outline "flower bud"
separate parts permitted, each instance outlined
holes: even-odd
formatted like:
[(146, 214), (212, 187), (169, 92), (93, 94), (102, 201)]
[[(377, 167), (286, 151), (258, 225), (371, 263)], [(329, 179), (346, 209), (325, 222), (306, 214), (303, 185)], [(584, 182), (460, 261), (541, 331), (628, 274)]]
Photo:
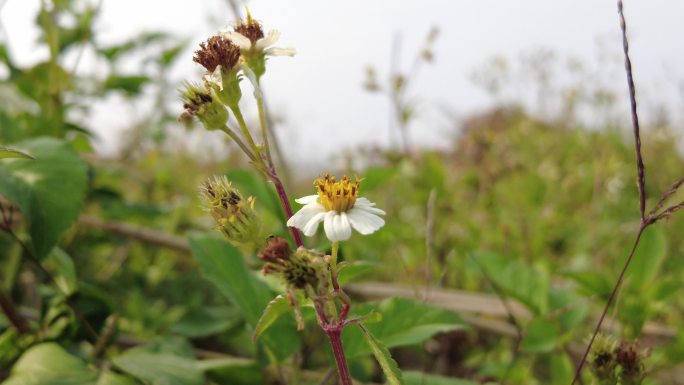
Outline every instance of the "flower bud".
[(610, 337), (600, 333), (596, 338), (590, 359), (592, 370), (601, 384), (615, 383), (616, 379), (616, 371), (617, 363), (615, 359), (615, 341)]
[(200, 194), (205, 204), (207, 210), (215, 220), (217, 224), (216, 228), (224, 234), (229, 241), (239, 244), (257, 244), (261, 238), (261, 224), (254, 207), (255, 200), (252, 196), (245, 200), (237, 189), (233, 188), (225, 176), (215, 177), (203, 183), (200, 189)]
[(184, 102), (183, 106), (185, 110), (178, 119), (184, 122), (190, 121), (191, 117), (196, 116), (208, 130), (222, 130), (225, 126), (228, 120), (229, 116), (228, 112), (224, 105), (217, 100), (205, 89), (199, 86), (187, 82), (184, 90), (181, 91), (181, 98)]

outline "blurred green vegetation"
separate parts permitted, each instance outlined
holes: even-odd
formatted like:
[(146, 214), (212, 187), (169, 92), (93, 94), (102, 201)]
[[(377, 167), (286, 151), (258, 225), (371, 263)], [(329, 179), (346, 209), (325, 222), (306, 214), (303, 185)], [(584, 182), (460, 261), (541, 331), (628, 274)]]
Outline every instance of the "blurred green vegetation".
[[(323, 334), (316, 328), (313, 313), (304, 308), (308, 333), (295, 333), (293, 321), (286, 317), (263, 342), (253, 343), (250, 331), (258, 317), (246, 309), (266, 306), (280, 285), (252, 272), (260, 263), (217, 238), (195, 195), (200, 182), (214, 174), (225, 174), (247, 195), (254, 195), (269, 232), (287, 238), (283, 215), (271, 186), (233, 154), (219, 160), (200, 159), (189, 150), (168, 145), (167, 131), (176, 127), (173, 88), (163, 75), (179, 57), (186, 43), (166, 34), (149, 33), (115, 46), (97, 47), (92, 26), (99, 9), (81, 2), (63, 0), (44, 5), (36, 20), (51, 57), (28, 68), (17, 66), (2, 45), (0, 59), (7, 74), (0, 83), (0, 146), (32, 154), (36, 159), (0, 159), (0, 191), (7, 230), (0, 235), (1, 295), (11, 301), (28, 324), (29, 332), (19, 330), (7, 315), (0, 315), (0, 378), (7, 384), (128, 384), (277, 383), (282, 377), (317, 384), (333, 364)], [(564, 113), (557, 119), (540, 119), (519, 106), (503, 106), (469, 118), (445, 150), (417, 149), (409, 153), (373, 148), (354, 154), (371, 164), (366, 168), (340, 170), (363, 177), (362, 193), (387, 212), (385, 228), (369, 237), (356, 236), (342, 245), (341, 255), (349, 264), (341, 277), (354, 295), (357, 316), (376, 310), (383, 316), (368, 327), (394, 354), (408, 384), (570, 384), (579, 354), (610, 291), (639, 226), (633, 144), (619, 126), (582, 127)], [(678, 291), (684, 276), (683, 218), (675, 217), (646, 231), (611, 317), (611, 334), (626, 340), (638, 339), (652, 349), (648, 361), (648, 384), (679, 384), (684, 356), (682, 326), (684, 298)], [(132, 127), (119, 157), (106, 159), (92, 152), (93, 130), (88, 118), (92, 104), (116, 92), (132, 104), (151, 97), (157, 107)], [(684, 161), (672, 126), (651, 127), (643, 137), (649, 207), (684, 172)], [(362, 382), (382, 382), (382, 375), (355, 329), (344, 335), (354, 377)], [(65, 57), (86, 47), (95, 49), (108, 70), (102, 78), (84, 77), (63, 65)], [(465, 305), (449, 302), (454, 293), (474, 295), (474, 301), (503, 297), (518, 303), (512, 319), (494, 306), (491, 313), (469, 311)], [(299, 175), (288, 183), (292, 197), (311, 194), (312, 182)], [(124, 60), (140, 60), (140, 73), (124, 73), (120, 68)], [(328, 241), (322, 236), (307, 240), (308, 245), (328, 250)], [(381, 296), (363, 285), (380, 281), (385, 290)], [(585, 371), (585, 383), (595, 383), (590, 370)], [(46, 277), (37, 262), (55, 279)]]

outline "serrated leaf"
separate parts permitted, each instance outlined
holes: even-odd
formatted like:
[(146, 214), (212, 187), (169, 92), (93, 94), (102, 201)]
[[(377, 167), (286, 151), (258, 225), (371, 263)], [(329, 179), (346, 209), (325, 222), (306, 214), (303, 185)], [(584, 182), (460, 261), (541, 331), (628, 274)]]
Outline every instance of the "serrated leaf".
[(91, 385), (97, 381), (97, 373), (89, 369), (85, 362), (67, 352), (56, 343), (42, 343), (31, 348), (24, 353), (12, 368), (10, 378), (2, 385)]
[(5, 158), (16, 158), (35, 159), (34, 157), (27, 153), (16, 149), (10, 148), (8, 147), (0, 146), (0, 159)]
[(196, 365), (194, 360), (185, 357), (162, 352), (155, 352), (149, 351), (144, 347), (140, 347), (131, 349), (116, 357), (112, 361), (113, 365), (128, 374), (138, 379), (147, 384), (156, 385), (202, 385), (204, 382), (202, 371)]
[(417, 371), (404, 371), (403, 375), (406, 385), (478, 385), (479, 383), (467, 380), (424, 373)]
[[(190, 237), (190, 245), (193, 255), (199, 263), (201, 273), (207, 279), (212, 282), (223, 295), (240, 310), (251, 330), (255, 330), (262, 313), (274, 295), (268, 286), (251, 271), (247, 267), (243, 258), (239, 251), (227, 242), (215, 237), (205, 236)], [(273, 353), (277, 359), (282, 360), (288, 357), (298, 349), (301, 342), (292, 316), (278, 317), (270, 328), (263, 333), (260, 339)]]
[[(354, 307), (351, 317), (369, 314), (372, 310), (382, 315), (382, 321), (366, 325), (372, 334), (390, 348), (421, 343), (439, 333), (467, 328), (468, 326), (459, 315), (449, 310), (428, 305), (416, 300), (401, 298), (391, 298), (376, 304), (366, 304)], [(362, 336), (353, 328), (347, 328), (343, 333), (345, 352), (349, 358), (356, 358), (369, 353), (363, 342)]]
[(32, 248), (38, 258), (42, 258), (50, 252), (63, 232), (72, 224), (79, 214), (81, 202), (86, 186), (86, 168), (84, 163), (76, 152), (72, 150), (68, 143), (51, 138), (39, 138), (16, 144), (17, 146), (27, 150), (36, 156), (36, 160), (30, 162), (16, 159), (0, 162), (0, 194), (19, 207), (28, 222)]
[(286, 295), (280, 294), (268, 303), (255, 327), (253, 335), (254, 340), (264, 332), (282, 315), (291, 310), (291, 305), (290, 305)]
[(389, 384), (394, 385), (398, 385), (405, 384), (400, 370), (396, 362), (392, 357), (387, 347), (370, 333), (366, 327), (361, 323), (356, 323), (361, 331), (361, 332), (384, 373)]

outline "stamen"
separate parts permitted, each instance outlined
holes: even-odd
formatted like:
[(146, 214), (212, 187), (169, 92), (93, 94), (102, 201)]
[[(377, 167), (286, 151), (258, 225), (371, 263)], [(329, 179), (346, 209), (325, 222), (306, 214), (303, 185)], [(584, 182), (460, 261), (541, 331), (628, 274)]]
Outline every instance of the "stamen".
[(338, 183), (335, 177), (325, 173), (322, 177), (314, 181), (314, 186), (316, 187), (321, 203), (327, 211), (335, 211), (339, 213), (345, 212), (354, 207), (360, 185), (360, 180), (352, 181), (345, 174)]

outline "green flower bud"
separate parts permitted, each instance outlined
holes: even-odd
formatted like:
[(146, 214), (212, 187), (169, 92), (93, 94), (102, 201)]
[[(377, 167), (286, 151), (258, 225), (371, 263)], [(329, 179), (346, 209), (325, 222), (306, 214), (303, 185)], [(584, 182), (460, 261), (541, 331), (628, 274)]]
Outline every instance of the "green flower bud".
[(228, 111), (223, 104), (210, 94), (206, 89), (194, 84), (187, 83), (184, 90), (181, 91), (181, 98), (184, 103), (184, 107), (185, 111), (179, 116), (179, 120), (187, 122), (193, 116), (197, 117), (208, 130), (220, 130), (224, 129), (229, 117)]
[(252, 196), (245, 200), (238, 190), (234, 188), (224, 175), (220, 177), (215, 177), (203, 183), (200, 189), (200, 194), (203, 199), (206, 209), (212, 216), (217, 224), (216, 228), (224, 234), (229, 241), (240, 245), (259, 244), (262, 238), (261, 231), (261, 223), (257, 214), (254, 208), (255, 200)]
[(617, 380), (617, 374), (616, 372), (617, 364), (614, 350), (616, 345), (615, 340), (610, 337), (600, 333), (596, 338), (591, 354), (590, 359), (592, 370), (599, 381), (599, 384), (615, 384)]

